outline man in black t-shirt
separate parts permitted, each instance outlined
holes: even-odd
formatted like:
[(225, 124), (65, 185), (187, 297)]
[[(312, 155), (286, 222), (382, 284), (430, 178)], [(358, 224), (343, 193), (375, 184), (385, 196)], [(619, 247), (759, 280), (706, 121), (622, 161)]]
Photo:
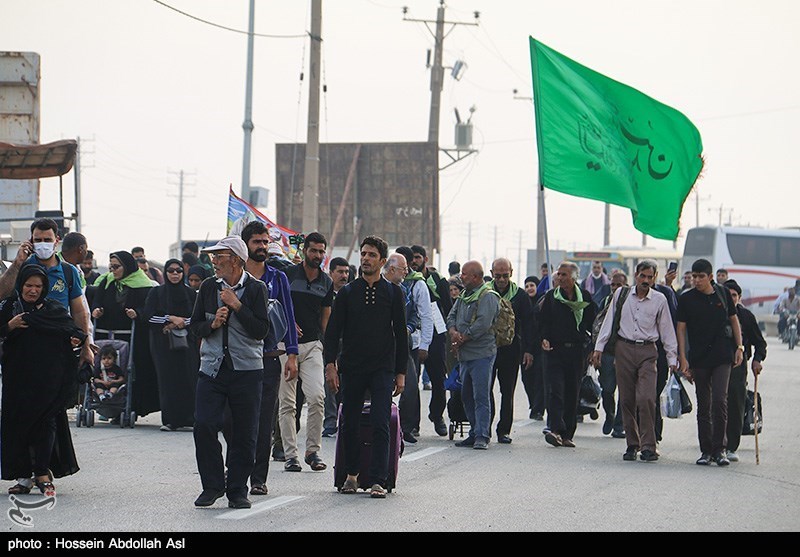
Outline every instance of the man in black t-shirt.
[(306, 449), (304, 461), (315, 471), (321, 471), (327, 467), (319, 455), (324, 417), (325, 383), (323, 360), (323, 337), (330, 316), (333, 297), (333, 280), (320, 268), (326, 252), (327, 241), (321, 233), (313, 232), (304, 237), (303, 262), (288, 268), (285, 272), (290, 284), (290, 289), (298, 335), (298, 375), (289, 374), (279, 386), (279, 424), (286, 461), (285, 471), (301, 471), (297, 445), (296, 404), (298, 377), (302, 382), (302, 391), (308, 404)]
[[(700, 259), (693, 263), (692, 271), (695, 287), (683, 293), (678, 299), (677, 328), (680, 368), (683, 375), (691, 382), (696, 381), (698, 434), (701, 452), (700, 458), (695, 462), (699, 465), (708, 465), (712, 459), (719, 466), (729, 465), (726, 455), (727, 396), (732, 362), (734, 367), (741, 364), (743, 356), (742, 336), (735, 305), (727, 288), (721, 288), (712, 281), (713, 268), (708, 260)], [(686, 345), (686, 331), (690, 348), (687, 360)]]

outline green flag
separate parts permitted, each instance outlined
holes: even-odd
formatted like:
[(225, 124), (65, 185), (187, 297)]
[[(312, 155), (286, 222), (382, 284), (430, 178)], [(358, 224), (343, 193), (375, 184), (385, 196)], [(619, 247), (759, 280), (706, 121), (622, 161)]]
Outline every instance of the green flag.
[(622, 84), (577, 63), (530, 37), (540, 184), (544, 187), (580, 197), (599, 200), (632, 209), (634, 227), (650, 236), (672, 240), (677, 238), (682, 207), (703, 166), (701, 137), (697, 129), (683, 114), (626, 85)]

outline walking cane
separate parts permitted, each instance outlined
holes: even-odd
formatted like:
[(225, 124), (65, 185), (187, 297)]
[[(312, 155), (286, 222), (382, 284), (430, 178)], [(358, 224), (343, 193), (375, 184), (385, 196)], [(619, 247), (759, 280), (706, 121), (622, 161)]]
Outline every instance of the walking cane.
[(759, 465), (760, 463), (759, 453), (758, 434), (758, 426), (760, 415), (760, 408), (758, 402), (758, 379), (759, 375), (755, 373), (754, 394), (754, 424), (755, 444), (755, 448), (756, 464)]

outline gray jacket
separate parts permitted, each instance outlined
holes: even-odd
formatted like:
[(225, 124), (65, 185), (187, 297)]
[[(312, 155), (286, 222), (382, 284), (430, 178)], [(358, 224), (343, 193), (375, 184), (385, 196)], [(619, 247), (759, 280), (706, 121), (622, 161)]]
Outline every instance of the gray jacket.
[[(462, 298), (458, 298), (449, 313), (446, 321), (448, 330), (454, 327), (458, 332), (470, 337), (470, 340), (461, 346), (458, 351), (458, 361), (467, 361), (494, 356), (497, 350), (494, 333), (491, 328), (499, 313), (499, 296), (491, 292), (486, 292), (474, 302), (465, 305)], [(474, 290), (466, 290), (465, 295), (471, 294)]]

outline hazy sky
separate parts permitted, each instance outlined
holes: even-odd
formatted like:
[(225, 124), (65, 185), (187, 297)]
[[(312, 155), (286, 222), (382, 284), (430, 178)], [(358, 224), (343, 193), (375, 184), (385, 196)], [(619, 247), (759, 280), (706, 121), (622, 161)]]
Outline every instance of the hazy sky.
[[(494, 256), (494, 226), (498, 226), (498, 255), (508, 255), (516, 264), (520, 230), (524, 248), (535, 248), (537, 163), (532, 102), (512, 98), (515, 87), (523, 97), (531, 95), (528, 34), (597, 71), (635, 87), (683, 112), (699, 127), (707, 166), (699, 183), (701, 224), (718, 222), (720, 205), (727, 221), (774, 227), (797, 226), (796, 131), (800, 126), (800, 82), (796, 70), (800, 52), (800, 3), (795, 1), (619, 0), (615, 1), (453, 0), (447, 4), (447, 20), (473, 21), (473, 9), (481, 12), (479, 27), (457, 26), (445, 40), (444, 65), (463, 60), (469, 66), (459, 82), (447, 76), (443, 93), (440, 145), (453, 144), (454, 106), (464, 115), (476, 105), (474, 143), (480, 152), (441, 174), (443, 259), (467, 258), (467, 224), (472, 222), (472, 257), (487, 260)], [(0, 50), (38, 52), (41, 56), (41, 142), (79, 136), (84, 140), (83, 205), (83, 231), (101, 261), (113, 250), (143, 244), (151, 258), (163, 260), (177, 236), (176, 176), (167, 171), (191, 171), (184, 209), (184, 238), (224, 235), (228, 184), (239, 190), (241, 180), (246, 49), (246, 36), (200, 23), (149, 0), (0, 0)], [(323, 0), (323, 80), (328, 89), (321, 99), (321, 142), (425, 141), (430, 98), (425, 56), (434, 39), (421, 23), (403, 22), (401, 6), (409, 5), (409, 17), (435, 19), (438, 0)], [(308, 66), (307, 39), (255, 39), (254, 131), (251, 184), (274, 189), (274, 143), (306, 141), (307, 85), (298, 79)], [(551, 246), (567, 249), (602, 246), (603, 204), (549, 192), (547, 202)], [(256, 1), (256, 33), (297, 35), (309, 30), (310, 1)], [(248, 0), (165, 0), (169, 4), (197, 16), (235, 29), (247, 29)], [(611, 243), (634, 246), (642, 241), (626, 209), (613, 207)], [(42, 182), (41, 208), (57, 208), (57, 181)], [(683, 211), (682, 231), (696, 225), (693, 195)], [(649, 245), (670, 246), (668, 242), (649, 239)], [(274, 190), (267, 214), (274, 217)], [(71, 207), (71, 188), (65, 205)]]

